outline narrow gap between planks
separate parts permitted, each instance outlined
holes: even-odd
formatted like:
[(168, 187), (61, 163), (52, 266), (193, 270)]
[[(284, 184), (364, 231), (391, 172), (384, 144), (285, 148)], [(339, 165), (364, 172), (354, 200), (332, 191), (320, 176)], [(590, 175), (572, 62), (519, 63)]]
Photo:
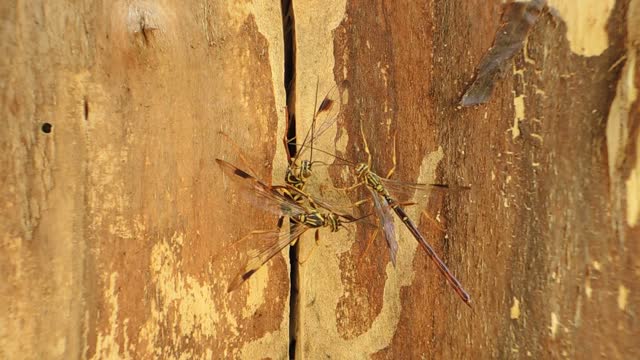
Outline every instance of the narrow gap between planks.
[[(295, 21), (292, 0), (281, 0), (281, 7), (283, 26), (284, 48), (284, 84), (286, 96), (286, 102), (288, 111), (285, 112), (285, 120), (287, 123), (286, 145), (288, 151), (291, 156), (295, 156), (297, 151), (295, 143), (296, 131), (295, 106), (296, 72), (295, 41)], [(289, 359), (296, 359), (296, 348), (300, 307), (298, 303), (299, 273), (299, 265), (298, 260), (299, 246), (297, 243), (289, 248), (290, 272), (290, 285), (289, 320)]]

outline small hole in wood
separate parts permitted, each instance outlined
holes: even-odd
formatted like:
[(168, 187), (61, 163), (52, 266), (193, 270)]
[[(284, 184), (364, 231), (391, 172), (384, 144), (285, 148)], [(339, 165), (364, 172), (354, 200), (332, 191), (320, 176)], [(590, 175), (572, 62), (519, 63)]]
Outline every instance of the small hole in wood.
[(47, 133), (47, 134), (51, 132), (53, 127), (51, 123), (45, 122), (42, 126), (41, 128), (42, 132)]

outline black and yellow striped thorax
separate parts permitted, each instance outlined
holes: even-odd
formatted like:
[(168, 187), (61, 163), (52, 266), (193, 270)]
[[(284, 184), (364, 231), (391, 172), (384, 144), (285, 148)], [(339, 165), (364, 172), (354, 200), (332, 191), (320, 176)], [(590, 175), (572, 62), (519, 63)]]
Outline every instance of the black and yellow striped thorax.
[(311, 175), (311, 163), (307, 160), (303, 160), (300, 167), (291, 166), (287, 168), (285, 176), (285, 183), (289, 185), (298, 190), (298, 192), (290, 192), (285, 195), (295, 202), (299, 204), (303, 203), (305, 198), (304, 194), (304, 188), (306, 184), (307, 180)]
[(317, 211), (311, 211), (305, 214), (301, 214), (293, 217), (292, 220), (297, 224), (303, 225), (312, 228), (328, 227), (333, 232), (337, 232), (341, 224), (339, 217), (335, 214), (331, 213), (326, 214), (322, 214)]
[(387, 200), (391, 199), (390, 195), (382, 183), (381, 179), (378, 175), (371, 171), (368, 165), (364, 163), (361, 163), (356, 166), (356, 172), (357, 176), (363, 179), (366, 185), (379, 194)]

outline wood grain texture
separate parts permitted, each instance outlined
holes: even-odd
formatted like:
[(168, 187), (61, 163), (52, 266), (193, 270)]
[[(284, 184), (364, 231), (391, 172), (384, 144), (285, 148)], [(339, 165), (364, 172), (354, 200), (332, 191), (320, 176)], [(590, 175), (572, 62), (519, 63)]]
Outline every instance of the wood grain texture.
[[(640, 61), (640, 0), (547, 1), (553, 11), (543, 13), (486, 105), (462, 109), (457, 104), (500, 25), (502, 1), (331, 1), (294, 1), (296, 61), (295, 112), (299, 135), (309, 128), (316, 89), (322, 94), (346, 79), (340, 120), (315, 146), (355, 161), (366, 161), (360, 124), (373, 155), (373, 169), (383, 175), (392, 167), (394, 148), (397, 156), (395, 179), (413, 182), (438, 182), (472, 186), (471, 190), (443, 198), (432, 194), (407, 210), (473, 298), (474, 311), (463, 305), (398, 220), (399, 248), (397, 268), (391, 265), (385, 243), (379, 236), (367, 251), (371, 227), (362, 223), (336, 235), (322, 231), (320, 245), (299, 269), (299, 291), (294, 309), (297, 359), (497, 358), (640, 358), (637, 342), (640, 265), (636, 259), (640, 244)], [(274, 228), (277, 219), (250, 206), (215, 165), (215, 158), (225, 159), (269, 181), (281, 182), (286, 158), (280, 141), (284, 132), (283, 41), (281, 2), (118, 1), (110, 2), (0, 4), (2, 56), (0, 60), (1, 115), (0, 251), (0, 358), (248, 358), (287, 359), (289, 344), (289, 268), (286, 257), (277, 256), (233, 294), (225, 293), (238, 253), (230, 244), (253, 230)], [(343, 198), (332, 186), (349, 186), (352, 177), (346, 167), (316, 167), (310, 191), (331, 202)], [(430, 209), (448, 230), (442, 234), (419, 214)], [(307, 237), (300, 241), (299, 255), (305, 260), (316, 245)], [(244, 149), (245, 163), (221, 131)], [(353, 201), (368, 195), (362, 190), (349, 195)], [(317, 160), (332, 162), (332, 157), (316, 153)]]
[[(462, 2), (405, 1), (367, 3), (350, 1), (321, 5), (311, 2), (296, 6), (298, 64), (297, 95), (299, 130), (309, 127), (300, 113), (310, 114), (317, 76), (323, 90), (345, 79), (349, 81), (348, 100), (337, 129), (317, 146), (357, 161), (366, 160), (359, 128), (361, 121), (374, 158), (373, 169), (383, 175), (391, 166), (395, 135), (398, 161), (395, 178), (413, 182), (441, 182), (473, 186), (469, 192), (447, 197), (442, 204), (436, 195), (409, 211), (422, 230), (474, 299), (474, 311), (469, 310), (455, 295), (399, 221), (400, 245), (397, 268), (392, 268), (385, 243), (380, 239), (364, 254), (369, 231), (361, 225), (354, 234), (326, 235), (311, 259), (302, 265), (297, 355), (301, 358), (529, 358), (589, 358), (595, 356), (627, 358), (640, 354), (633, 335), (639, 330), (634, 318), (638, 305), (637, 218), (627, 215), (637, 213), (637, 127), (637, 44), (629, 34), (636, 33), (638, 1), (620, 1), (584, 8), (579, 1), (569, 1), (541, 17), (486, 105), (465, 109), (457, 106), (483, 53), (490, 47), (501, 17), (501, 2), (472, 1)], [(421, 208), (437, 209), (448, 230), (446, 237), (419, 216)], [(340, 187), (347, 183), (345, 171), (319, 172), (320, 177)], [(325, 38), (332, 38), (333, 54), (326, 55)], [(314, 241), (300, 242), (303, 254), (311, 250)], [(341, 15), (338, 21), (323, 12), (326, 8)], [(331, 197), (330, 185), (315, 190)]]
[[(279, 141), (284, 128), (283, 47), (280, 3), (228, 4), (224, 1), (182, 2), (117, 1), (68, 3), (2, 3), (2, 112), (3, 116), (1, 201), (2, 269), (0, 352), (1, 358), (157, 358), (286, 357), (288, 349), (288, 264), (279, 256), (256, 280), (234, 294), (226, 295), (226, 268), (236, 254), (224, 250), (232, 241), (257, 228), (273, 226), (276, 221), (235, 200), (213, 159), (220, 157), (235, 162), (239, 157), (217, 132), (224, 131), (240, 144), (249, 144), (247, 157), (260, 177), (270, 181), (274, 164), (286, 163)], [(50, 134), (39, 130), (45, 121), (53, 125)], [(216, 264), (211, 260), (222, 254), (226, 256)]]

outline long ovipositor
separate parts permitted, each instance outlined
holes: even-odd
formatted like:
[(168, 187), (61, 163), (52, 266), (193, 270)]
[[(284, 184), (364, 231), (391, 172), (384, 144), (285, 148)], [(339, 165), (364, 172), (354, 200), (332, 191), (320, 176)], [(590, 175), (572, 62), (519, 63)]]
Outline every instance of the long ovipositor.
[(356, 164), (355, 170), (358, 176), (362, 178), (368, 187), (373, 190), (375, 196), (379, 196), (384, 199), (386, 203), (390, 206), (416, 239), (436, 265), (441, 273), (453, 288), (461, 299), (469, 306), (471, 306), (471, 298), (454, 275), (450, 271), (441, 259), (437, 255), (435, 251), (421, 234), (416, 226), (396, 200), (391, 196), (378, 175), (371, 171), (369, 165), (364, 163)]

